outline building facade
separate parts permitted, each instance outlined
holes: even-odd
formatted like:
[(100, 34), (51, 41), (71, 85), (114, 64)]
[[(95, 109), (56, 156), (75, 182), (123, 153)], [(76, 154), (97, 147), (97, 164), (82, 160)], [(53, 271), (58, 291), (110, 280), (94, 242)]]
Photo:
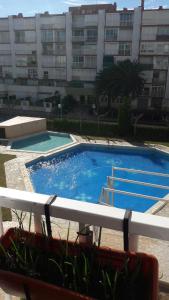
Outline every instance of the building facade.
[(86, 103), (92, 103), (94, 95), (94, 82), (96, 74), (105, 67), (110, 65), (114, 62), (129, 59), (133, 61), (136, 60), (145, 65), (144, 77), (146, 81), (143, 93), (140, 97), (140, 101), (135, 105), (140, 105), (144, 108), (153, 107), (168, 107), (169, 97), (169, 9), (162, 8), (151, 10), (144, 10), (143, 4), (139, 7), (132, 10), (125, 8), (122, 10), (118, 10), (115, 4), (95, 5), (86, 5), (78, 7), (71, 7), (67, 13), (56, 15), (52, 15), (47, 12), (43, 14), (38, 14), (34, 17), (25, 17), (21, 14), (0, 19), (0, 97), (16, 95), (17, 98), (25, 98), (29, 97), (34, 101), (47, 98), (59, 91), (62, 95), (71, 94), (79, 100)]

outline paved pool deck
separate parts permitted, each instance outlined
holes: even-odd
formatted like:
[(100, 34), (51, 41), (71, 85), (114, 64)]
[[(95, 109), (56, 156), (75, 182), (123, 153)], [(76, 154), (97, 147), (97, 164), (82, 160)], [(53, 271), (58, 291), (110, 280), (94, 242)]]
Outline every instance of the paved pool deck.
[[(29, 179), (22, 166), (27, 162), (43, 155), (35, 153), (7, 150), (5, 146), (0, 146), (0, 153), (11, 154), (16, 155), (16, 158), (9, 161), (5, 163), (6, 179), (7, 187), (15, 189), (22, 190), (32, 191), (32, 187)], [(169, 242), (160, 240), (143, 237), (139, 237), (138, 248), (139, 252), (146, 252), (154, 255), (158, 258), (159, 262), (160, 270), (160, 278), (164, 281), (169, 282)], [(107, 229), (103, 229), (101, 244), (102, 245), (110, 247), (117, 249), (123, 249), (122, 234), (119, 232)], [(69, 221), (59, 219), (55, 219), (55, 224), (52, 225), (53, 229), (54, 236), (58, 236), (58, 238), (60, 234), (62, 238), (66, 238), (67, 234), (67, 230), (69, 225)], [(79, 136), (74, 136), (78, 142), (97, 143), (122, 146), (134, 146), (129, 143), (121, 140), (91, 140), (88, 138), (83, 138)], [(78, 224), (74, 222), (71, 222), (70, 239), (74, 240), (76, 237), (76, 233), (78, 230)], [(11, 222), (4, 222), (4, 226), (5, 230), (11, 227), (18, 226), (17, 221), (14, 213), (13, 218)], [(169, 217), (169, 205), (165, 205), (161, 210), (157, 212), (157, 215)], [(158, 145), (144, 145), (151, 148), (154, 147), (169, 153), (169, 148), (164, 146)], [(28, 221), (29, 217), (27, 213), (25, 220), (25, 225), (28, 226)], [(162, 299), (169, 299), (169, 294), (166, 298), (159, 298)], [(33, 231), (33, 225), (32, 228)]]

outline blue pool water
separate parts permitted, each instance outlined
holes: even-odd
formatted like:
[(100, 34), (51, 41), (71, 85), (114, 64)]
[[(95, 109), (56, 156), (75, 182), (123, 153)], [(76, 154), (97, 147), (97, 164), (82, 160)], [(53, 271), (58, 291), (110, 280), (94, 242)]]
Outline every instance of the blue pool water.
[(12, 144), (11, 149), (29, 151), (45, 152), (50, 150), (67, 144), (72, 142), (70, 135), (61, 133), (47, 132), (31, 136), (27, 138), (24, 138), (20, 140), (14, 141)]
[[(100, 195), (102, 186), (106, 186), (106, 182), (107, 176), (112, 175), (112, 166), (136, 169), (144, 170), (169, 174), (169, 155), (154, 150), (135, 148), (112, 148), (104, 146), (90, 145), (83, 145), (67, 151), (61, 154), (53, 156), (49, 158), (45, 158), (32, 164), (28, 164), (27, 166), (35, 191), (40, 193), (49, 194), (56, 194), (62, 197), (95, 203), (97, 203)], [(133, 210), (143, 212), (156, 203), (152, 200), (146, 200), (134, 197), (115, 194), (114, 203), (116, 207), (132, 209)], [(123, 183), (116, 180), (115, 185), (116, 189), (160, 197), (164, 197), (168, 192), (158, 188)], [(134, 180), (137, 180), (169, 186), (169, 178), (132, 173), (117, 170), (115, 172), (115, 176)]]

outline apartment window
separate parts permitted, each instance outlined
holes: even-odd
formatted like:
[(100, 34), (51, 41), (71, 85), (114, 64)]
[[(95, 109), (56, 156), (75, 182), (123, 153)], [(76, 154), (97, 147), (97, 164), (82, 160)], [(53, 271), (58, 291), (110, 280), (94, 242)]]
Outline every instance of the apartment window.
[(0, 66), (0, 77), (3, 77), (3, 68), (4, 67)]
[(84, 35), (84, 30), (82, 29), (76, 29), (78, 30), (73, 30), (72, 35), (76, 37), (83, 37)]
[(133, 25), (133, 14), (131, 13), (121, 13), (120, 16), (120, 26), (126, 26), (124, 27), (128, 26), (126, 27), (131, 26)]
[(16, 66), (21, 67), (26, 67), (27, 65), (27, 56), (16, 56)]
[(85, 56), (85, 66), (91, 68), (89, 67), (94, 67), (95, 68), (97, 63), (96, 56)]
[(162, 71), (154, 70), (153, 77), (153, 82), (156, 83), (154, 82), (158, 83), (161, 82), (165, 82), (166, 80), (166, 74), (167, 76), (166, 71)]
[(44, 42), (53, 42), (53, 31), (51, 30), (42, 30), (41, 33), (41, 41)]
[(44, 77), (43, 75), (44, 79), (48, 79), (48, 71), (44, 71)]
[(36, 66), (37, 62), (36, 60), (36, 56), (34, 55), (28, 55), (27, 60), (27, 65), (30, 66)]
[(53, 54), (53, 44), (44, 44), (42, 45), (43, 53), (44, 54), (50, 55), (48, 54)]
[(56, 66), (65, 67), (66, 63), (66, 56), (56, 56)]
[(56, 44), (55, 48), (56, 52), (56, 55), (58, 53), (63, 55), (64, 53), (65, 55), (66, 49), (64, 44)]
[(87, 41), (96, 41), (97, 39), (97, 29), (87, 29)]
[(37, 70), (35, 69), (28, 69), (28, 78), (35, 79), (38, 77)]
[(73, 66), (76, 67), (83, 67), (84, 63), (84, 56), (73, 56)]
[(157, 45), (157, 53), (160, 54), (169, 54), (169, 44), (159, 43)]
[(10, 41), (9, 32), (2, 32), (1, 30), (0, 35), (0, 43), (9, 43)]
[(119, 55), (124, 56), (130, 56), (131, 54), (131, 44), (129, 43), (119, 43)]
[(163, 97), (164, 95), (164, 86), (153, 86), (152, 89), (152, 97)]
[(25, 31), (15, 31), (15, 42), (18, 43), (24, 43), (25, 41)]
[(162, 27), (158, 27), (157, 34), (158, 35), (164, 36), (168, 36), (169, 38), (169, 26), (160, 26)]
[(142, 43), (141, 46), (141, 53), (154, 53), (154, 44), (152, 43)]
[(168, 69), (169, 60), (168, 57), (164, 57), (160, 56), (158, 57), (154, 57), (154, 68), (157, 69)]
[(55, 34), (55, 40), (56, 42), (60, 42), (64, 43), (66, 39), (66, 34), (64, 30), (59, 30), (61, 31), (56, 31)]
[(116, 28), (107, 28), (105, 32), (105, 40), (108, 41), (116, 41), (117, 39), (118, 29)]

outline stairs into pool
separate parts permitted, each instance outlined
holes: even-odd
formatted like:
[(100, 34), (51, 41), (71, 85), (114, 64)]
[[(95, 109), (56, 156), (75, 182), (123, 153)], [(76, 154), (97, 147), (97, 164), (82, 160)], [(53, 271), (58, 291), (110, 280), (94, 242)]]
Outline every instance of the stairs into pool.
[[(150, 178), (156, 177), (160, 177), (169, 178), (169, 174), (163, 173), (153, 172), (134, 169), (125, 168), (119, 167), (112, 167), (112, 176), (108, 176), (107, 179), (107, 186), (103, 187), (102, 188), (101, 194), (99, 198), (99, 204), (110, 206), (114, 206), (114, 202), (115, 194), (126, 196), (134, 197), (138, 199), (144, 199), (156, 201), (162, 201), (163, 203), (164, 204), (169, 201), (169, 186), (165, 185), (160, 185), (156, 183), (152, 183), (145, 181), (144, 180), (144, 176), (145, 174), (147, 180), (147, 176)], [(167, 195), (164, 197), (155, 197), (157, 196), (141, 193), (137, 193), (129, 191), (128, 192), (128, 187), (132, 185), (138, 185), (136, 186), (155, 188), (163, 190)], [(125, 184), (127, 188), (125, 190), (120, 188), (116, 188), (117, 184), (118, 183), (123, 183)], [(125, 173), (131, 174), (134, 179), (134, 180), (132, 179), (125, 178)], [(137, 176), (137, 174), (141, 174), (143, 179), (141, 180), (135, 180)], [(115, 175), (118, 171), (122, 172), (120, 177)]]

